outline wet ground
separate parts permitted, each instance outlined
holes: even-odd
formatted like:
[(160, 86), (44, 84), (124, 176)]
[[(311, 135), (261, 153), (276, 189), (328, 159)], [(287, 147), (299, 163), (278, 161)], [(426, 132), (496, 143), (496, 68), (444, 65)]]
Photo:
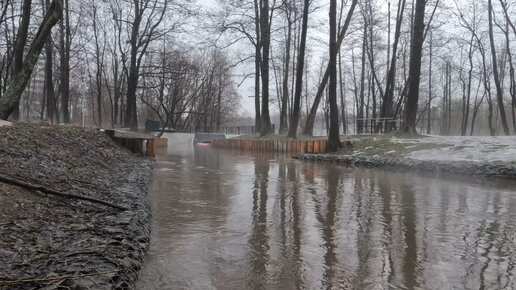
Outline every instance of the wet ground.
[[(152, 168), (152, 162), (136, 156), (118, 146), (99, 130), (69, 126), (57, 126), (18, 123), (12, 126), (0, 127), (0, 174), (2, 178), (0, 185), (0, 290), (57, 289), (124, 289), (132, 285), (138, 276), (138, 272), (149, 244), (150, 230), (150, 208), (147, 198), (147, 184)], [(10, 180), (41, 186), (67, 194), (91, 198), (127, 208), (123, 211), (103, 204), (67, 197), (57, 196), (19, 186), (14, 186)]]
[(137, 289), (515, 289), (516, 268), (516, 183), (508, 180), (438, 177), (405, 172), (351, 168), (326, 163), (304, 162), (269, 154), (254, 154), (212, 150), (205, 147), (175, 151), (158, 161), (151, 181), (150, 190), (153, 213), (153, 230), (150, 250)]

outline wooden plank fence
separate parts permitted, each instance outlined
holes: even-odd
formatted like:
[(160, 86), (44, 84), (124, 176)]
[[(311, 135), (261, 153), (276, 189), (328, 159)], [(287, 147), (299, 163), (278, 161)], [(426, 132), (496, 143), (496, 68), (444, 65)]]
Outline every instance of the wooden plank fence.
[(249, 151), (260, 151), (279, 152), (289, 154), (316, 153), (324, 153), (326, 149), (327, 143), (327, 139), (299, 140), (285, 141), (250, 139), (214, 139), (212, 145), (213, 147), (218, 148), (235, 149)]
[(132, 152), (143, 156), (154, 157), (158, 155), (163, 155), (167, 154), (168, 150), (168, 139), (166, 138), (151, 137), (147, 138), (141, 137), (115, 136), (114, 130), (105, 130), (106, 134), (116, 143), (121, 146), (128, 149)]

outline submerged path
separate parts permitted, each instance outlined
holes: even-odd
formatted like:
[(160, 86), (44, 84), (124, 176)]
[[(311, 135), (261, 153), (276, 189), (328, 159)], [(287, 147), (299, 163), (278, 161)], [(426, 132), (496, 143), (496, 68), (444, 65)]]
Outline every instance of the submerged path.
[(516, 253), (516, 182), (496, 179), (443, 179), (404, 172), (352, 168), (324, 163), (303, 162), (271, 155), (214, 151), (210, 148), (197, 148), (172, 153), (158, 161), (150, 185), (153, 220), (151, 247), (136, 289), (384, 289), (388, 288), (459, 289), (515, 289)]

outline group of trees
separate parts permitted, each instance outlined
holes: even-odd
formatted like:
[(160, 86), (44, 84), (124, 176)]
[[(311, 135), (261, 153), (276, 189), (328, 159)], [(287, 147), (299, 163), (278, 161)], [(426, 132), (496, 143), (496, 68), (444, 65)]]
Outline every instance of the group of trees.
[[(509, 133), (516, 131), (514, 57), (512, 51), (516, 41), (515, 21), (516, 17), (516, 1), (502, 0), (481, 1), (437, 0), (303, 1), (299, 0), (253, 1), (220, 0), (222, 12), (216, 15), (223, 33), (235, 39), (241, 38), (239, 45), (252, 44), (253, 54), (241, 55), (240, 59), (253, 59), (255, 67), (255, 105), (256, 126), (261, 128), (262, 135), (269, 133), (269, 105), (279, 114), (279, 131), (293, 137), (299, 132), (313, 134), (317, 114), (323, 112), (323, 122), (330, 137), (337, 144), (330, 149), (337, 149), (339, 131), (360, 133), (401, 130), (408, 133), (463, 134), (485, 133), (486, 119), (489, 134)], [(507, 110), (512, 114), (512, 127), (508, 123)]]
[(98, 126), (126, 126), (136, 130), (139, 121), (149, 118), (159, 119), (164, 126), (195, 130), (215, 130), (238, 112), (239, 99), (235, 67), (245, 70), (250, 65), (255, 66), (242, 74), (254, 77), (255, 125), (262, 135), (272, 134), (272, 121), (278, 113), (279, 131), (295, 138), (300, 133), (313, 135), (317, 123), (322, 123), (331, 140), (329, 148), (335, 151), (340, 145), (339, 132), (372, 133), (402, 130), (409, 133), (456, 134), (510, 134), (516, 130), (516, 78), (513, 49), (516, 42), (516, 0), (367, 0), (328, 1), (318, 0), (219, 0), (212, 3), (195, 3), (191, 0), (116, 0), (98, 1), (40, 0), (0, 1), (0, 51), (0, 117), (48, 119), (53, 122), (81, 122)]
[(159, 54), (155, 55), (156, 59), (149, 59), (148, 64), (143, 70), (141, 85), (147, 89), (142, 92), (141, 100), (159, 119), (164, 126), (189, 131), (208, 131), (217, 130), (222, 127), (224, 119), (234, 114), (235, 106), (239, 101), (240, 97), (232, 84), (232, 76), (230, 72), (231, 64), (225, 54), (219, 50), (210, 50), (208, 55), (201, 55), (197, 52), (192, 55), (187, 52), (175, 50), (169, 51), (164, 44)]
[[(2, 57), (0, 64), (0, 117), (27, 120), (47, 120), (53, 123), (76, 123), (101, 127), (129, 127), (135, 130), (144, 119), (159, 119), (164, 126), (178, 129), (215, 130), (238, 113), (239, 100), (232, 74), (233, 65), (224, 50), (212, 46), (200, 48), (181, 39), (198, 13), (190, 0), (113, 0), (103, 1), (83, 0), (79, 1), (59, 0), (24, 1), (7, 0), (0, 2), (0, 49)], [(20, 73), (25, 76), (23, 83), (18, 82)]]

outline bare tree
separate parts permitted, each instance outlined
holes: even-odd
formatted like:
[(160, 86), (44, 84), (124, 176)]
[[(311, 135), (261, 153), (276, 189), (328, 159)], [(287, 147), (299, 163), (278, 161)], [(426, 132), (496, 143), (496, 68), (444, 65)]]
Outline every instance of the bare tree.
[(93, 35), (94, 45), (93, 52), (93, 56), (95, 68), (95, 74), (93, 77), (90, 73), (90, 83), (92, 83), (91, 87), (95, 87), (96, 102), (97, 110), (97, 125), (101, 128), (103, 124), (102, 120), (103, 110), (103, 95), (104, 87), (103, 76), (104, 72), (106, 44), (107, 40), (106, 32), (102, 23), (99, 23), (98, 8), (96, 3), (92, 3), (91, 10), (91, 16)]
[[(509, 67), (509, 91), (511, 98), (511, 109), (513, 125), (514, 132), (516, 133), (516, 77), (515, 68), (513, 60), (513, 55), (511, 51), (509, 33), (509, 29), (510, 25), (514, 30), (514, 26), (511, 21), (509, 17), (503, 1), (501, 1), (503, 8), (504, 6), (505, 24), (505, 29), (502, 29), (504, 32), (507, 56)], [(514, 31), (516, 37), (516, 28)]]
[[(126, 26), (129, 33), (127, 37), (127, 41), (129, 45), (129, 52), (127, 74), (128, 72), (127, 83), (125, 117), (125, 126), (129, 127), (133, 130), (138, 129), (137, 100), (137, 94), (139, 79), (139, 74), (142, 62), (151, 43), (163, 35), (166, 31), (160, 30), (160, 26), (169, 7), (169, 0), (134, 0), (130, 1), (118, 0), (113, 0), (112, 7), (113, 17), (122, 32), (122, 27)], [(131, 17), (124, 18), (125, 14)]]
[[(279, 134), (288, 132), (288, 113), (289, 87), (290, 58), (292, 37), (292, 28), (295, 21), (294, 14), (295, 5), (295, 1), (289, 0), (283, 0), (283, 9), (286, 16), (287, 25), (286, 28), (286, 40), (284, 58), (284, 65), (281, 100), (280, 121)], [(305, 41), (306, 44), (306, 38)]]
[(492, 1), (488, 0), (489, 37), (490, 41), (492, 61), (493, 73), (496, 90), (497, 101), (499, 109), (502, 126), (505, 134), (510, 136), (510, 131), (507, 122), (504, 104), (502, 88), (499, 74), (495, 44), (493, 30), (493, 13)]
[(463, 95), (462, 110), (461, 132), (461, 136), (465, 136), (466, 134), (469, 118), (471, 95), (472, 86), (473, 72), (474, 67), (473, 64), (474, 35), (472, 34), (468, 43), (468, 50), (467, 55), (468, 59), (469, 67), (467, 75), (467, 80), (464, 79), (461, 72), (461, 79)]
[[(23, 65), (24, 56), (25, 48), (27, 40), (29, 27), (31, 16), (32, 0), (24, 0), (22, 4), (22, 12), (14, 47), (13, 50), (13, 59), (12, 80), (21, 72)], [(14, 108), (13, 115), (13, 119), (19, 119), (19, 107), (18, 105)]]
[(63, 16), (60, 21), (60, 44), (59, 48), (60, 56), (60, 87), (61, 107), (63, 119), (63, 123), (70, 123), (69, 99), (70, 93), (70, 61), (71, 39), (70, 14), (70, 9), (69, 0), (63, 0)]
[(388, 69), (387, 77), (386, 86), (383, 98), (383, 105), (381, 111), (380, 117), (384, 120), (384, 132), (391, 132), (394, 128), (395, 122), (385, 122), (387, 118), (394, 118), (394, 110), (393, 106), (394, 98), (394, 87), (396, 71), (396, 67), (398, 56), (398, 46), (401, 33), (401, 25), (402, 25), (405, 6), (406, 0), (399, 0), (398, 4), (396, 22), (393, 45), (392, 46), (392, 55)]
[(338, 116), (339, 112), (337, 104), (337, 55), (338, 49), (336, 40), (337, 36), (337, 21), (336, 23), (337, 7), (336, 0), (330, 0), (329, 22), (330, 24), (329, 53), (329, 69), (330, 73), (329, 82), (329, 97), (330, 120), (328, 141), (326, 151), (329, 152), (334, 152), (339, 150), (342, 145), (340, 141), (339, 130), (339, 118)]
[(429, 52), (429, 65), (428, 72), (429, 76), (428, 77), (428, 91), (429, 89), (428, 96), (428, 101), (427, 122), (427, 127), (426, 134), (431, 134), (432, 120), (432, 111), (433, 89), (433, 85), (432, 81), (433, 71), (432, 72), (433, 64), (433, 33), (434, 32), (430, 31)]
[(366, 58), (368, 43), (368, 27), (370, 24), (369, 16), (365, 9), (364, 5), (362, 7), (363, 24), (362, 41), (361, 60), (360, 83), (360, 91), (356, 106), (357, 106), (356, 131), (357, 135), (363, 133), (364, 125), (364, 113), (365, 99), (366, 71)]
[(294, 100), (293, 108), (290, 125), (288, 136), (292, 138), (297, 138), (297, 133), (301, 108), (301, 96), (303, 84), (303, 74), (305, 58), (306, 42), (307, 35), (308, 15), (310, 0), (305, 0), (304, 2), (301, 35), (301, 39), (299, 47), (299, 51), (297, 64), (296, 77), (296, 82)]
[(403, 131), (413, 135), (417, 134), (416, 127), (416, 120), (418, 107), (421, 67), (422, 49), (424, 38), (424, 23), (426, 0), (416, 0), (414, 19), (414, 29), (411, 44), (410, 56), (409, 85), (408, 96), (406, 106), (406, 112)]
[[(53, 71), (53, 54), (54, 56), (53, 47), (54, 45), (52, 36), (49, 35), (45, 44), (45, 86), (46, 108), (46, 117), (52, 124), (56, 122), (59, 123), (59, 112), (57, 108), (57, 103), (54, 84)], [(49, 7), (50, 4), (48, 0), (44, 0), (43, 7)]]
[(0, 119), (7, 119), (9, 116), (18, 105), (24, 90), (31, 76), (32, 72), (47, 39), (51, 32), (52, 27), (58, 22), (61, 17), (62, 9), (60, 0), (53, 0), (53, 1), (46, 13), (33, 41), (30, 46), (28, 51), (24, 59), (20, 70), (13, 79), (9, 85), (6, 91), (0, 100)]
[(269, 111), (269, 57), (270, 53), (271, 31), (271, 21), (273, 12), (270, 8), (268, 0), (260, 0), (260, 24), (261, 42), (261, 85), (262, 91), (261, 120), (260, 136), (264, 136), (268, 134), (272, 133), (272, 126)]
[(152, 57), (147, 58), (143, 66), (140, 99), (152, 112), (151, 116), (159, 118), (162, 128), (172, 128), (177, 130), (196, 131), (222, 131), (222, 125), (235, 114), (238, 104), (237, 96), (231, 76), (231, 65), (227, 56), (224, 52), (213, 48), (208, 54), (190, 53), (171, 49), (164, 45), (157, 53), (153, 53)]
[[(308, 116), (307, 117), (306, 122), (303, 133), (306, 135), (312, 135), (316, 116), (318, 108), (330, 76), (329, 62), (321, 81), (318, 87), (317, 92)], [(346, 35), (347, 31), (353, 15), (354, 10), (359, 0), (353, 0), (351, 4), (345, 21), (342, 28), (339, 29), (339, 34), (336, 43), (337, 51), (340, 50), (343, 40)]]

